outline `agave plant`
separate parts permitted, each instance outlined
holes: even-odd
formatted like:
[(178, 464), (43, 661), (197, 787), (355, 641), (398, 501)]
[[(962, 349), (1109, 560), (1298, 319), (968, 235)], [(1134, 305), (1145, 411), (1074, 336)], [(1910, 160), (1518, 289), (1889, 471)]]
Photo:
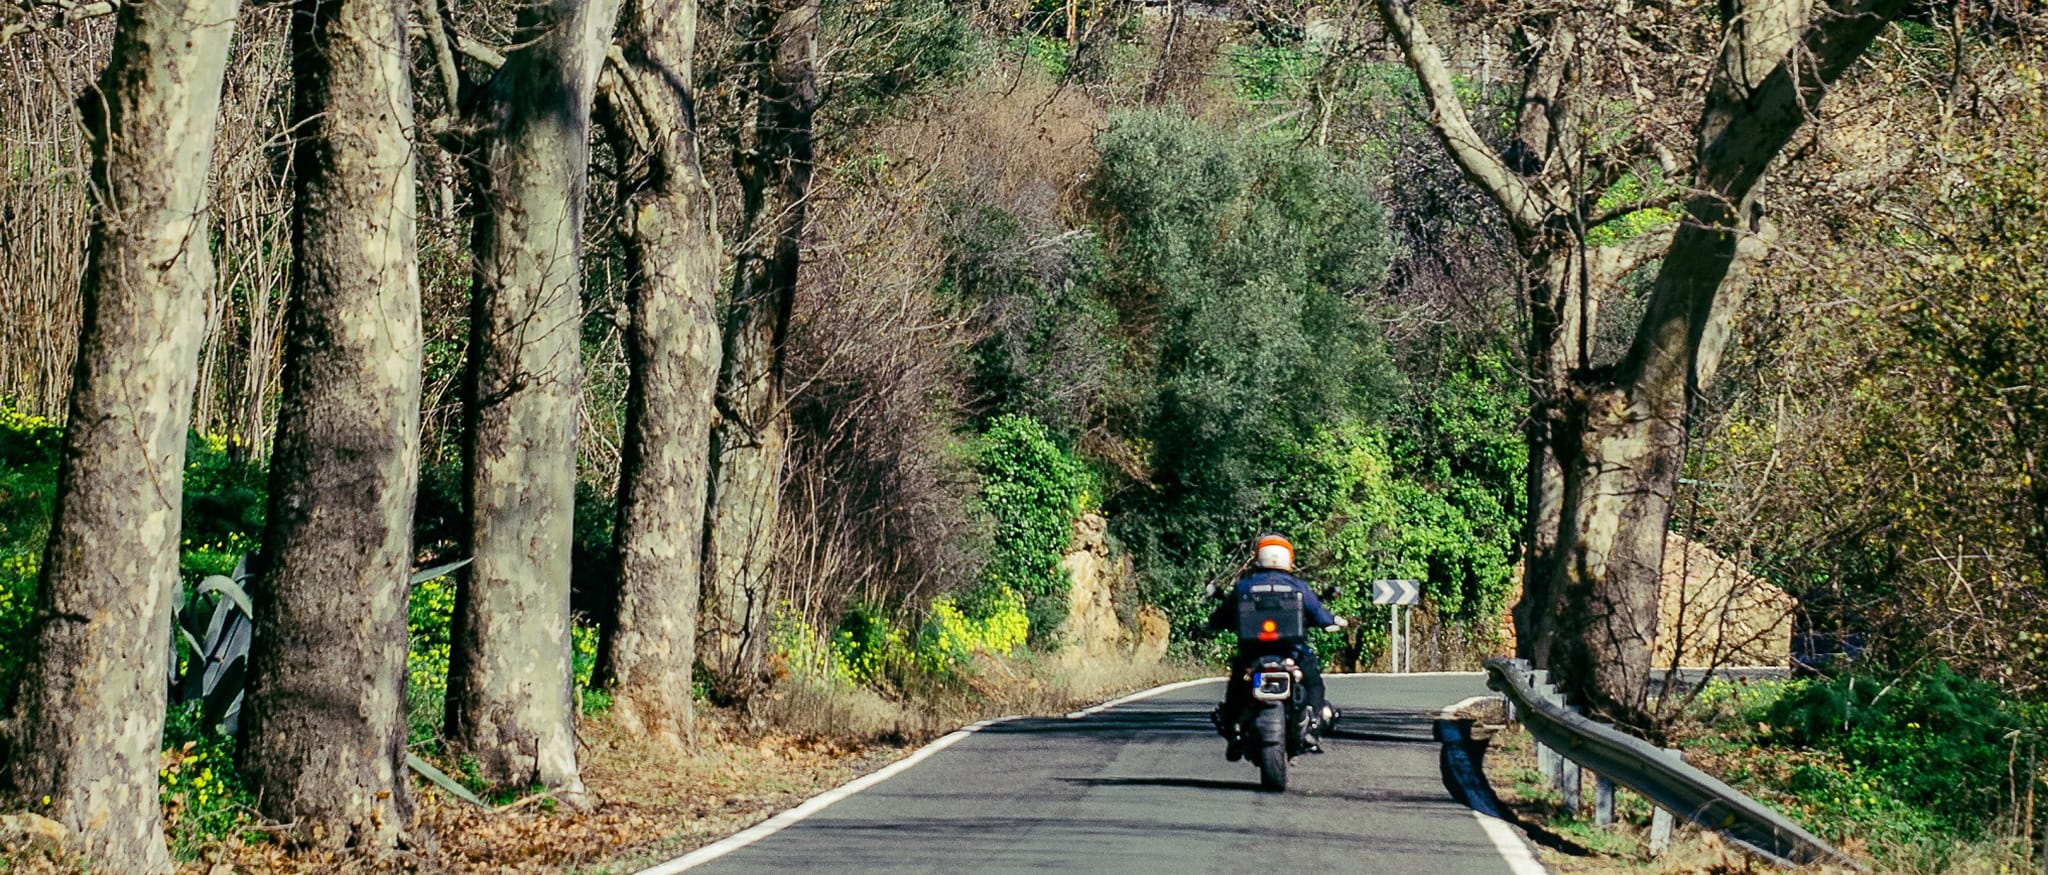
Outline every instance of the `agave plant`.
[[(200, 701), (202, 726), (231, 735), (236, 731), (244, 691), (254, 614), (245, 583), (255, 575), (250, 566), (253, 553), (240, 558), (231, 576), (211, 575), (200, 582), (187, 597), (181, 588), (175, 608), (173, 654), (169, 664), (169, 699), (173, 708)], [(184, 641), (191, 655), (181, 670), (176, 658), (178, 637)]]
[[(241, 557), (230, 576), (213, 575), (204, 579), (186, 596), (181, 588), (175, 609), (172, 654), (168, 670), (170, 706), (179, 707), (196, 701), (201, 703), (202, 726), (230, 735), (235, 734), (244, 694), (253, 624), (253, 607), (245, 585), (259, 572), (262, 563), (256, 552)], [(410, 582), (412, 586), (447, 575), (469, 563), (467, 558), (413, 573)], [(190, 658), (181, 669), (177, 659), (179, 637), (189, 649)]]

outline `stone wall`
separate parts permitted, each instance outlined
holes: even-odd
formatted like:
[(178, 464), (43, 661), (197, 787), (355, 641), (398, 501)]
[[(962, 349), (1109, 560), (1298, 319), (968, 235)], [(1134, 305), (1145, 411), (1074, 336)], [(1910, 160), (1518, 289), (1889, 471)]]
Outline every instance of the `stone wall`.
[[(1659, 629), (1654, 645), (1654, 665), (1658, 670), (1672, 666), (1675, 657), (1682, 667), (1788, 666), (1796, 600), (1780, 589), (1748, 572), (1704, 545), (1672, 532), (1667, 540), (1659, 600)], [(1511, 617), (1502, 618), (1505, 653), (1513, 654), (1516, 639)], [(1520, 599), (1520, 566), (1514, 572), (1518, 584), (1506, 603), (1511, 606)]]

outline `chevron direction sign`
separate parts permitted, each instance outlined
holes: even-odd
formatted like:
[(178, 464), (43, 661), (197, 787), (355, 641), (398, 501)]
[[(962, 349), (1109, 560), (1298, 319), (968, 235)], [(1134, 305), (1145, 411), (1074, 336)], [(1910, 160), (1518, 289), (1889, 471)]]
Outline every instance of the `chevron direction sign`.
[(1384, 579), (1373, 581), (1373, 603), (1377, 605), (1415, 605), (1419, 600), (1420, 586), (1419, 581)]

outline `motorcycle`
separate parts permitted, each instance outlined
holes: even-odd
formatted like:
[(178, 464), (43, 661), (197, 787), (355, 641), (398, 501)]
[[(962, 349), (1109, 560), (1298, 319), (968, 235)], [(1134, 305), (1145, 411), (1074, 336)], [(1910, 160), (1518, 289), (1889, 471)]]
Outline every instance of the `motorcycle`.
[[(1322, 714), (1311, 714), (1302, 682), (1303, 670), (1293, 657), (1277, 652), (1257, 655), (1241, 670), (1244, 675), (1233, 680), (1249, 684), (1251, 700), (1237, 717), (1237, 752), (1259, 767), (1263, 791), (1282, 792), (1286, 788), (1291, 761), (1302, 753), (1321, 750), (1311, 733), (1335, 721), (1336, 712), (1325, 704)], [(1256, 587), (1241, 597), (1238, 604), (1240, 647), (1255, 652), (1260, 649), (1279, 649), (1286, 642), (1302, 640), (1304, 619), (1301, 594), (1293, 589)], [(1332, 631), (1346, 624), (1340, 617), (1337, 625), (1329, 627)]]
[(1280, 793), (1286, 789), (1289, 767), (1293, 759), (1308, 749), (1307, 733), (1310, 719), (1300, 681), (1302, 672), (1292, 658), (1271, 655), (1259, 657), (1247, 670), (1254, 701), (1239, 720), (1240, 748), (1259, 768), (1262, 790)]

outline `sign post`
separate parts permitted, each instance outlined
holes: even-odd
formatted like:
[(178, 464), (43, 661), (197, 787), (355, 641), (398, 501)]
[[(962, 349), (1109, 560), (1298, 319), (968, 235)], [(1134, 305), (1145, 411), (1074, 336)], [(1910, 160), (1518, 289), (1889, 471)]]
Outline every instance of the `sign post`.
[[(1414, 580), (1398, 579), (1383, 579), (1373, 581), (1373, 604), (1390, 606), (1390, 639), (1389, 644), (1390, 670), (1396, 674), (1412, 670), (1412, 651), (1407, 648), (1402, 626), (1402, 607), (1419, 603), (1420, 583)], [(1412, 616), (1409, 621), (1409, 631), (1412, 632)]]

